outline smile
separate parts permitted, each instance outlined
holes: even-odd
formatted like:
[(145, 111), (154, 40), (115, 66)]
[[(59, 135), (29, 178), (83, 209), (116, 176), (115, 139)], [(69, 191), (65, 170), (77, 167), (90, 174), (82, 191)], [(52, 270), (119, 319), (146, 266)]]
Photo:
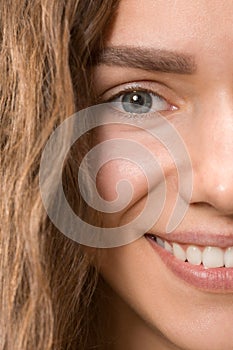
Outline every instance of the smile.
[(229, 267), (233, 267), (233, 246), (223, 249), (219, 247), (213, 246), (199, 246), (195, 245), (179, 244), (175, 242), (169, 242), (160, 238), (160, 237), (150, 234), (149, 233), (149, 238), (153, 240), (160, 246), (175, 256), (176, 258), (194, 265), (202, 265), (206, 268)]
[[(150, 244), (155, 252), (170, 271), (182, 280), (195, 287), (202, 290), (216, 293), (229, 292), (233, 293), (233, 245), (223, 247), (206, 245), (188, 244), (189, 242), (178, 242), (162, 238), (150, 233), (144, 235)], [(221, 245), (226, 244), (221, 241)]]

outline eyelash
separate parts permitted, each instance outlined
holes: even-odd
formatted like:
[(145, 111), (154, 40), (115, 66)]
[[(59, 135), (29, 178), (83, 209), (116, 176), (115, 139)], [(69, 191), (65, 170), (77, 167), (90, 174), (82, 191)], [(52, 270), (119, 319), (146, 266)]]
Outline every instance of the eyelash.
[[(179, 109), (167, 99), (160, 94), (150, 89), (143, 87), (141, 87), (137, 85), (138, 86), (131, 86), (124, 88), (120, 91), (115, 94), (111, 95), (110, 97), (106, 99), (102, 99), (101, 102), (105, 103), (109, 103), (113, 102), (116, 98), (122, 97), (126, 94), (132, 92), (145, 92), (149, 94), (151, 94), (155, 97), (158, 97), (162, 99), (172, 107), (170, 110), (163, 111), (163, 112), (167, 112)], [(123, 112), (117, 111), (122, 114), (127, 115), (128, 118), (143, 118), (150, 118), (154, 112), (152, 111), (147, 113), (143, 113), (139, 114), (127, 112)]]
[(124, 88), (120, 91), (112, 96), (109, 100), (111, 101), (111, 100), (121, 96), (125, 93), (130, 92), (134, 92), (132, 91), (139, 92), (145, 92), (150, 93), (154, 95), (161, 97), (159, 98), (163, 98), (166, 99), (164, 97), (157, 93), (156, 93), (150, 89), (146, 88), (131, 86)]

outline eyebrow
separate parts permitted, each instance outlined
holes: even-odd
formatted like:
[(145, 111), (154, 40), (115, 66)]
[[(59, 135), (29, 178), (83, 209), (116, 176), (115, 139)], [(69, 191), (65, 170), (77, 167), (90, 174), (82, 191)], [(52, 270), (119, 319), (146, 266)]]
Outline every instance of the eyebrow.
[(146, 48), (139, 47), (121, 46), (114, 46), (105, 48), (99, 52), (94, 61), (94, 65), (98, 65), (103, 64), (110, 66), (115, 66), (137, 68), (149, 71), (156, 71), (168, 73), (187, 74), (192, 74), (196, 72), (197, 68), (195, 63), (194, 56), (182, 53), (162, 49)]

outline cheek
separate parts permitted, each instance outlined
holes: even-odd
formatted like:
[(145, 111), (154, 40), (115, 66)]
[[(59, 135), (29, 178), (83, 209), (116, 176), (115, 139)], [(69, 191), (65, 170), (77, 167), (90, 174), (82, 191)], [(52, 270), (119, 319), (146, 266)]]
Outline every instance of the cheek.
[(108, 201), (116, 200), (120, 191), (118, 186), (123, 186), (121, 187), (127, 191), (123, 194), (132, 189), (132, 200), (138, 200), (142, 196), (146, 194), (147, 190), (147, 181), (145, 176), (139, 166), (128, 160), (122, 160), (111, 160), (100, 169), (97, 175), (96, 183), (98, 191), (103, 198)]
[[(137, 132), (130, 130), (109, 127), (102, 128), (95, 139), (98, 144), (104, 141), (121, 137), (119, 143), (126, 140), (130, 145), (131, 140), (141, 147), (145, 149), (148, 155), (142, 156), (138, 148), (133, 149), (133, 154), (130, 154), (129, 148), (124, 149), (118, 144), (119, 155), (112, 157), (112, 159), (105, 163), (103, 162), (109, 150), (104, 147), (98, 155), (102, 165), (97, 172), (96, 181), (97, 190), (100, 196), (105, 202), (103, 214), (103, 220), (106, 226), (111, 227), (119, 226), (130, 222), (140, 214), (145, 206), (147, 200), (151, 201), (151, 192), (153, 196), (153, 202), (146, 208), (149, 216), (148, 210), (153, 210), (152, 217), (158, 213), (163, 206), (164, 201), (171, 206), (176, 195), (177, 187), (177, 176), (176, 167), (167, 149), (157, 140), (145, 132)], [(166, 192), (163, 199), (162, 194), (161, 188), (166, 186)], [(149, 190), (149, 184), (153, 186)], [(152, 161), (151, 154), (154, 156)], [(150, 198), (148, 196), (149, 192)]]
[[(103, 214), (104, 221), (106, 225), (114, 226), (126, 224), (132, 220), (142, 210), (148, 191), (148, 187), (147, 178), (139, 166), (130, 161), (117, 159), (110, 161), (99, 170), (96, 180), (97, 189), (100, 195), (106, 202), (106, 210)], [(111, 208), (111, 212), (109, 213), (110, 208)]]
[[(166, 147), (158, 140), (145, 131), (137, 131), (137, 129), (132, 127), (128, 128), (123, 126), (119, 127), (105, 126), (99, 129), (95, 136), (95, 144), (102, 144), (106, 141), (117, 140), (116, 144), (104, 145), (97, 155), (100, 164), (104, 164), (99, 169), (96, 179), (97, 188), (103, 199), (110, 201), (117, 199), (117, 184), (124, 181), (125, 186), (129, 188), (129, 184), (131, 184), (133, 192), (132, 200), (138, 200), (148, 192), (148, 180), (149, 176), (153, 171), (154, 183), (155, 184), (161, 181), (161, 175), (158, 180), (158, 173), (162, 171), (164, 178), (174, 171), (174, 165), (172, 160)], [(108, 157), (107, 154), (110, 154), (110, 160), (104, 163), (104, 160)], [(110, 150), (115, 147), (116, 150)]]

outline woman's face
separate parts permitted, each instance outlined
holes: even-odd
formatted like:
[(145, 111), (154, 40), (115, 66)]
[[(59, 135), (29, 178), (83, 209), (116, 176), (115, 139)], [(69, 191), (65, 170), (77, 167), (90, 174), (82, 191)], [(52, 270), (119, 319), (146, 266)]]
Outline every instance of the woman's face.
[[(123, 53), (118, 60), (116, 51), (106, 51), (108, 56), (94, 69), (96, 89), (103, 101), (111, 100), (114, 95), (125, 94), (117, 98), (117, 102), (130, 102), (132, 106), (131, 112), (138, 113), (142, 126), (147, 115), (139, 113), (153, 107), (176, 128), (186, 146), (192, 163), (193, 179), (192, 197), (186, 200), (188, 209), (180, 225), (170, 234), (166, 234), (166, 226), (177, 196), (177, 175), (176, 166), (166, 149), (153, 137), (129, 127), (113, 125), (100, 128), (99, 138), (103, 140), (118, 137), (134, 140), (150, 149), (160, 163), (166, 180), (166, 201), (161, 216), (149, 232), (164, 240), (179, 243), (174, 245), (174, 256), (145, 235), (131, 243), (120, 247), (102, 250), (101, 273), (112, 289), (115, 333), (120, 335), (118, 347), (122, 349), (145, 349), (228, 350), (233, 349), (233, 273), (231, 267), (218, 267), (225, 263), (233, 266), (230, 248), (226, 254), (226, 248), (233, 245), (233, 50), (233, 4), (231, 0), (198, 0), (194, 1), (178, 0), (123, 0), (120, 4), (116, 18), (107, 38), (106, 48), (121, 47)], [(106, 215), (106, 225), (119, 226), (131, 220), (143, 209), (147, 192), (145, 177), (139, 168), (129, 161), (119, 159), (106, 163), (98, 174), (99, 191), (106, 200), (113, 200), (116, 196), (116, 182), (122, 179), (128, 179), (134, 187), (134, 194), (130, 205), (118, 214)], [(181, 261), (184, 254), (188, 258), (190, 262)], [(201, 258), (205, 266), (199, 265)], [(133, 90), (121, 93), (125, 89)]]

